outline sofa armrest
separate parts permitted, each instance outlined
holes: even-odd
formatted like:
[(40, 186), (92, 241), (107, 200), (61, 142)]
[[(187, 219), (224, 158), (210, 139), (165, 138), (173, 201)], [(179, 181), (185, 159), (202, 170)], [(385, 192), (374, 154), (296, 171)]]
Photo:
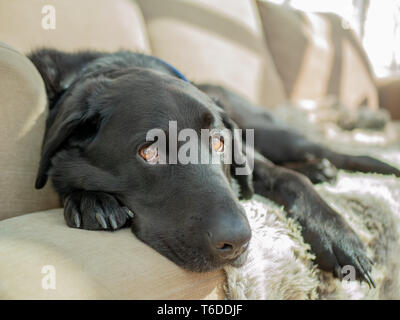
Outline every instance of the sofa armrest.
[(386, 109), (390, 112), (392, 119), (400, 120), (400, 77), (389, 77), (387, 78), (380, 78), (376, 80), (379, 96), (379, 103), (380, 107)]
[(195, 273), (185, 271), (136, 238), (128, 228), (114, 232), (108, 231), (91, 231), (68, 228), (64, 222), (62, 208), (30, 214), (0, 221), (0, 299), (219, 299), (224, 298), (223, 287), (225, 277), (223, 272)]
[(60, 207), (58, 197), (55, 192), (51, 190), (50, 184), (43, 189), (38, 191), (34, 189), (34, 184), (40, 157), (40, 153), (47, 113), (47, 99), (42, 78), (32, 63), (27, 57), (8, 45), (0, 42), (0, 105), (1, 109), (0, 126), (0, 220), (26, 213)]

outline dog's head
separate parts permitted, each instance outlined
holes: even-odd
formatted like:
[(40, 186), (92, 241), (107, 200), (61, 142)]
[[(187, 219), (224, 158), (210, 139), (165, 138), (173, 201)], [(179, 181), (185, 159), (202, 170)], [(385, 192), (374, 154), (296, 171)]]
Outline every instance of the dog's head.
[[(234, 128), (234, 124), (216, 103), (193, 85), (176, 77), (149, 56), (134, 56), (126, 52), (107, 54), (89, 52), (73, 54), (67, 54), (52, 50), (41, 50), (32, 54), (31, 58), (45, 81), (50, 107), (36, 187), (40, 188), (44, 186), (49, 175), (59, 195), (64, 196), (75, 190), (89, 190), (106, 192), (113, 195), (125, 206), (135, 213), (131, 227), (137, 237), (180, 266), (193, 271), (206, 271), (218, 268), (228, 263), (239, 264), (243, 259), (251, 234), (248, 222), (231, 184), (231, 178), (237, 178), (244, 198), (252, 196), (251, 176), (237, 177), (234, 168), (239, 165), (233, 156), (231, 165), (221, 159), (215, 163), (180, 163), (179, 153), (187, 155), (184, 141), (175, 140), (178, 157), (176, 164), (161, 164), (159, 160), (162, 155), (168, 163), (171, 156), (171, 123), (176, 123), (177, 133), (189, 128), (198, 135), (198, 147), (191, 146), (190, 152), (204, 153), (205, 147), (211, 159), (215, 159), (215, 151), (232, 152), (234, 143), (228, 143), (219, 135), (212, 135), (213, 129)], [(162, 153), (158, 146), (159, 140), (147, 141), (147, 133), (153, 129), (159, 129), (166, 134), (166, 148)], [(153, 68), (138, 67), (144, 61)], [(204, 140), (204, 129), (209, 129), (209, 135)], [(133, 67), (130, 59), (138, 59)], [(246, 159), (239, 149), (239, 158)]]

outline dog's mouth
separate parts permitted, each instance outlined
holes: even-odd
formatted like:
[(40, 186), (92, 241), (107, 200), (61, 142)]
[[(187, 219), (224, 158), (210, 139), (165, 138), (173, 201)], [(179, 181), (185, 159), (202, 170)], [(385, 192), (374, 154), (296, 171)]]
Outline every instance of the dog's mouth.
[(248, 247), (242, 254), (230, 263), (230, 265), (236, 268), (238, 268), (242, 267), (246, 264), (248, 257), (249, 251)]

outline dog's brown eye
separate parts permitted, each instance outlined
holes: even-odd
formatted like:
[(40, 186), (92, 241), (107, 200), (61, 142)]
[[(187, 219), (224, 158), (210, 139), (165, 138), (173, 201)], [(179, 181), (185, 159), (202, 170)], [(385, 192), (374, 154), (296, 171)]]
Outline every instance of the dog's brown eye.
[(212, 146), (215, 152), (220, 153), (224, 152), (224, 142), (222, 137), (218, 136), (213, 136), (211, 140), (212, 144)]
[(139, 150), (139, 155), (146, 161), (151, 163), (155, 163), (158, 161), (159, 157), (158, 150), (155, 146), (151, 145), (146, 145)]

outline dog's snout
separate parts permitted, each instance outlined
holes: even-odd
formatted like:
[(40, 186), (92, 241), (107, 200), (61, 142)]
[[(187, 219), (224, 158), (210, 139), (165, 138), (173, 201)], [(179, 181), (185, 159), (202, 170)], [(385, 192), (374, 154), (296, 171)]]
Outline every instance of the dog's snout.
[(210, 250), (213, 255), (221, 259), (226, 260), (232, 260), (236, 258), (242, 254), (248, 247), (251, 236), (251, 231), (247, 221), (239, 221), (235, 226), (230, 225), (222, 226), (215, 227), (207, 232), (208, 238), (209, 238)]

